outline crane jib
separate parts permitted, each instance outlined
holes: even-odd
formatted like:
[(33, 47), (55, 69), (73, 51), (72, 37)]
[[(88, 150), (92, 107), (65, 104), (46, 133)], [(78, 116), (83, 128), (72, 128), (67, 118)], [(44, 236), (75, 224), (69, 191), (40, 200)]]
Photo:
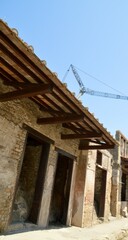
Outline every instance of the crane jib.
[(86, 89), (77, 71), (73, 65), (72, 64), (70, 65), (73, 73), (80, 87), (79, 96), (78, 94), (79, 98), (78, 96), (79, 99), (81, 95), (82, 96), (85, 93), (90, 95), (102, 97), (117, 99), (128, 100), (128, 96), (116, 94), (103, 92), (97, 91), (87, 88)]

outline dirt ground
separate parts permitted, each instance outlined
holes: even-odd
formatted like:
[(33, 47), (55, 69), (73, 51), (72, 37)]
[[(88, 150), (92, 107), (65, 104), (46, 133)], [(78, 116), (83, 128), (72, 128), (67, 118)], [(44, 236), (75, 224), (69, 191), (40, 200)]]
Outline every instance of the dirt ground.
[(128, 240), (128, 218), (124, 218), (118, 219), (112, 218), (109, 222), (96, 225), (92, 227), (88, 228), (68, 227), (52, 227), (52, 225), (49, 229), (41, 230), (40, 229), (34, 230), (27, 229), (27, 231), (23, 231), (18, 233), (13, 233), (6, 235), (0, 235), (0, 240), (57, 240), (55, 239), (62, 240), (112, 240)]

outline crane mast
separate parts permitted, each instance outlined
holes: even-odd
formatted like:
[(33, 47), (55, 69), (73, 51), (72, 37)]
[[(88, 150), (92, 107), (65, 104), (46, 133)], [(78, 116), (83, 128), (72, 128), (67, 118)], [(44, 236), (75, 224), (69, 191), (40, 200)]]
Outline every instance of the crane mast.
[(97, 91), (87, 88), (86, 89), (81, 79), (74, 66), (72, 64), (70, 65), (73, 73), (80, 87), (80, 89), (78, 97), (79, 98), (85, 93), (91, 95), (102, 97), (117, 99), (128, 100), (128, 96), (121, 95), (117, 94), (110, 93)]

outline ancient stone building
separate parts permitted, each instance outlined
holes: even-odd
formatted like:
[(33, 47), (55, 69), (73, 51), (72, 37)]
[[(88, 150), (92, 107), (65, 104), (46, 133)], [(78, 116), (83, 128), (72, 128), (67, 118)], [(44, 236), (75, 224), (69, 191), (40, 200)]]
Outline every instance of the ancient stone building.
[(127, 217), (128, 215), (128, 141), (124, 135), (119, 131), (116, 131), (116, 135), (115, 137), (118, 143), (112, 151), (111, 149), (111, 152), (113, 156), (113, 161), (112, 188), (112, 198), (111, 207), (113, 216), (119, 216), (121, 215)]
[(59, 80), (56, 75), (47, 68), (45, 61), (41, 61), (33, 52), (33, 48), (26, 45), (18, 36), (16, 30), (9, 28), (1, 19), (0, 22), (0, 106), (0, 157), (1, 161), (0, 168), (0, 231), (6, 231), (9, 225), (20, 222), (30, 222), (42, 227), (59, 222), (66, 225), (74, 224), (81, 227), (92, 224), (92, 220), (96, 215), (92, 213), (97, 211), (97, 215), (101, 217), (105, 217), (108, 215), (110, 203), (110, 196), (109, 192), (111, 171), (110, 167), (111, 161), (111, 155), (104, 149), (109, 149), (114, 148), (116, 141), (98, 121), (74, 96)]
[(76, 176), (76, 180), (74, 200), (74, 206), (73, 211), (72, 224), (76, 225), (81, 227), (90, 226), (99, 222), (108, 220), (111, 214), (110, 204), (111, 200), (111, 189), (112, 167), (112, 155), (108, 151), (104, 150), (91, 150), (87, 151), (81, 151), (79, 158), (79, 162), (78, 169)]

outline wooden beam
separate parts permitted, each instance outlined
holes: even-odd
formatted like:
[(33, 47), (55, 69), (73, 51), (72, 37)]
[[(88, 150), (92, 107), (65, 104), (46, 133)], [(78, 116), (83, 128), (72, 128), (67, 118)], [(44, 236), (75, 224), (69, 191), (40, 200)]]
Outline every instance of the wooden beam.
[(96, 138), (97, 139), (101, 139), (102, 138), (102, 134), (96, 133), (90, 133), (92, 132), (85, 134), (61, 134), (61, 139), (92, 139)]
[(36, 83), (34, 83), (28, 82), (29, 83), (20, 82), (16, 82), (8, 81), (8, 83), (5, 79), (4, 81), (4, 85), (8, 86), (12, 86), (17, 88), (18, 87), (24, 88), (29, 87), (35, 87), (39, 84)]
[(45, 112), (49, 112), (50, 114), (59, 115), (64, 113), (58, 110), (50, 109), (44, 109), (41, 105), (39, 109), (39, 110)]
[(65, 156), (73, 160), (76, 160), (77, 158), (77, 156), (70, 154), (72, 153), (67, 152), (60, 148), (56, 147), (55, 146), (55, 151), (56, 151), (64, 156)]
[(48, 84), (37, 84), (37, 86), (28, 87), (24, 89), (10, 92), (6, 93), (0, 94), (0, 102), (10, 101), (12, 100), (24, 98), (31, 97), (44, 94), (49, 93), (51, 93), (53, 89), (53, 86)]
[(83, 126), (78, 127), (73, 125), (74, 124), (68, 124), (64, 123), (63, 122), (62, 127), (65, 128), (69, 129), (75, 132), (83, 133), (87, 132), (85, 133), (89, 132), (90, 134), (90, 131), (86, 131), (85, 128), (81, 127)]
[(111, 145), (106, 144), (102, 145), (93, 145), (83, 146), (79, 146), (79, 150), (91, 150), (104, 149), (113, 149), (115, 145)]
[(40, 118), (37, 119), (37, 123), (40, 124), (55, 124), (67, 122), (76, 122), (83, 121), (84, 119), (84, 115), (82, 114), (83, 115), (73, 114), (67, 114), (64, 116), (56, 117)]

